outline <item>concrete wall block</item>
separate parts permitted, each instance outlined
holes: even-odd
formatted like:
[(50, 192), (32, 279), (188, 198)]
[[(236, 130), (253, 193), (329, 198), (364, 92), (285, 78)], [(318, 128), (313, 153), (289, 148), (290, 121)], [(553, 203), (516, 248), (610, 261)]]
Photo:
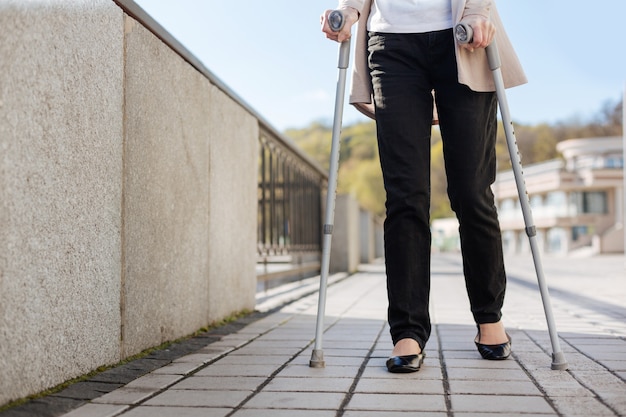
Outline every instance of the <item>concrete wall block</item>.
[(212, 90), (209, 81), (134, 19), (126, 16), (125, 29), (126, 49), (125, 84), (124, 226), (123, 297), (122, 303), (123, 346), (122, 355), (127, 356), (156, 345), (191, 333), (207, 324), (209, 297), (209, 145), (214, 127), (210, 124)]
[(385, 254), (384, 243), (384, 219), (376, 218), (374, 222), (374, 237), (375, 243), (374, 248), (375, 246), (374, 253), (375, 259), (384, 258)]
[(374, 222), (372, 214), (364, 209), (360, 209), (359, 227), (360, 229), (359, 237), (360, 251), (360, 262), (365, 264), (371, 262), (375, 256), (375, 237)]
[(244, 309), (253, 310), (255, 305), (256, 275), (257, 186), (259, 149), (259, 132), (258, 121), (236, 102), (216, 87), (212, 88), (210, 112), (211, 136), (210, 163), (210, 219), (209, 230), (211, 241), (209, 256), (209, 321), (218, 320), (230, 314)]
[(353, 272), (357, 270), (359, 263), (359, 238), (360, 234), (359, 227), (359, 208), (358, 203), (355, 198), (346, 194), (336, 196), (333, 234), (332, 238), (330, 264), (329, 267), (331, 273), (340, 272)]
[(0, 404), (50, 387), (95, 368), (119, 361), (120, 233), (121, 226), (122, 124), (121, 120), (123, 63), (122, 12), (114, 3), (106, 0), (28, 2), (9, 0), (0, 3), (0, 166), (0, 380)]

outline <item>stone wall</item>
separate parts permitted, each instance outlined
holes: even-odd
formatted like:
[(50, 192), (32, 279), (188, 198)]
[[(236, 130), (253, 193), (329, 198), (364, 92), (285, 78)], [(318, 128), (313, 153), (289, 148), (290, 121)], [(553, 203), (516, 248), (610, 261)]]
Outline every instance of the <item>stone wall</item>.
[(236, 311), (254, 308), (258, 121), (254, 114), (189, 63), (111, 0), (85, 0), (34, 2), (4, 0), (0, 7), (0, 238), (0, 405), (45, 389), (158, 344), (186, 335)]

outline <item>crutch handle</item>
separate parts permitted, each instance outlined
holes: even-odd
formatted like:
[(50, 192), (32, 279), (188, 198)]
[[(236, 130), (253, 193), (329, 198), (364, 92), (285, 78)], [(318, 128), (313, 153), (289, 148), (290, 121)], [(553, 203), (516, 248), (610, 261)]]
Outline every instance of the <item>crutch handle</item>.
[(473, 31), (472, 27), (467, 24), (461, 22), (455, 26), (455, 37), (457, 41), (461, 44), (466, 44), (471, 42), (473, 38)]
[[(473, 38), (473, 31), (472, 27), (465, 23), (460, 23), (456, 25), (454, 32), (455, 32), (455, 37), (459, 44), (467, 44), (472, 42)], [(501, 62), (499, 53), (495, 39), (491, 44), (487, 46), (486, 51), (489, 64), (491, 71), (501, 67)]]
[(334, 32), (338, 32), (342, 30), (344, 26), (345, 20), (343, 14), (340, 10), (334, 10), (329, 13), (328, 18), (328, 22), (330, 29)]
[[(345, 18), (343, 12), (340, 10), (332, 10), (328, 15), (328, 24), (330, 28), (333, 32), (338, 32), (342, 30), (345, 24)], [(349, 67), (350, 42), (349, 43), (349, 37), (346, 41), (342, 42), (340, 46), (338, 68), (345, 69)]]

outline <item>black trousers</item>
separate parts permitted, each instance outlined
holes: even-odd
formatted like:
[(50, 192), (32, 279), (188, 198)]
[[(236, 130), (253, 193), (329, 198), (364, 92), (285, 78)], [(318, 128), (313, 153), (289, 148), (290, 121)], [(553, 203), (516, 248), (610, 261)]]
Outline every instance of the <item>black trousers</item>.
[(497, 123), (497, 102), (495, 94), (475, 92), (458, 82), (453, 33), (451, 29), (427, 33), (407, 34), (369, 33), (368, 58), (373, 85), (380, 158), (386, 192), (386, 216), (384, 230), (388, 296), (389, 300), (388, 317), (393, 342), (406, 338), (413, 338), (424, 348), (431, 331), (429, 312), (431, 235), (430, 230), (430, 147), (433, 107), (433, 91), (439, 117), (450, 203), (458, 219), (465, 280), (473, 316), (476, 323), (493, 323), (500, 320), (506, 285), (500, 229), (491, 186), (495, 179), (496, 167), (495, 146)]

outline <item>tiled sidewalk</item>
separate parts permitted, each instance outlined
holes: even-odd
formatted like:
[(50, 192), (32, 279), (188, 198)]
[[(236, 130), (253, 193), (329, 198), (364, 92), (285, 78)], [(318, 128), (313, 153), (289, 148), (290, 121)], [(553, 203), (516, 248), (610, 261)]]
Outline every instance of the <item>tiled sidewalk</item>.
[(432, 301), (433, 333), (426, 350), (427, 357), (423, 369), (413, 374), (389, 374), (383, 365), (391, 350), (385, 319), (386, 301), (384, 269), (379, 265), (368, 265), (360, 272), (330, 286), (328, 292), (326, 330), (323, 345), (327, 367), (320, 369), (309, 368), (317, 307), (316, 294), (306, 296), (231, 333), (195, 352), (183, 356), (105, 395), (98, 397), (68, 413), (66, 417), (99, 417), (120, 415), (124, 417), (226, 417), (306, 417), (483, 416), (626, 416), (626, 273), (623, 256), (582, 259), (543, 259), (563, 350), (570, 366), (568, 371), (551, 371), (551, 347), (531, 258), (507, 259), (509, 281), (504, 320), (513, 341), (513, 358), (495, 363), (480, 359), (473, 342), (476, 331), (469, 312), (459, 257), (455, 255), (434, 255), (432, 266)]

